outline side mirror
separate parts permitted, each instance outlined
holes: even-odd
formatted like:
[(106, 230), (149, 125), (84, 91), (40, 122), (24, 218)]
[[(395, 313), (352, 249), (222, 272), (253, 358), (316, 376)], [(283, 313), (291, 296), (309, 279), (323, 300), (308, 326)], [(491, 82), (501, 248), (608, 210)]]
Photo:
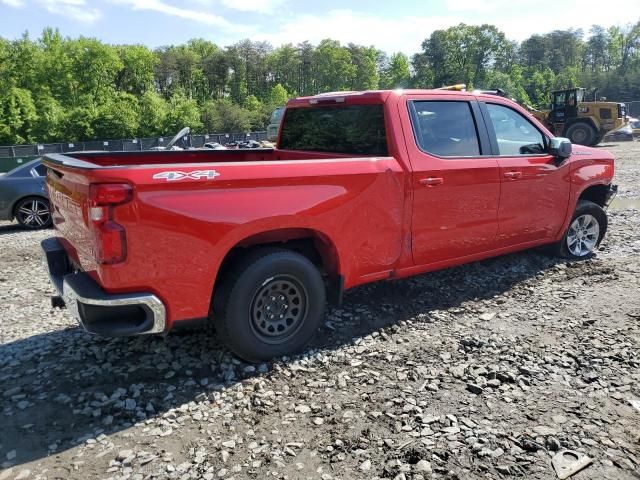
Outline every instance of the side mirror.
[(549, 154), (561, 159), (565, 159), (569, 157), (572, 153), (572, 144), (570, 140), (566, 138), (562, 137), (555, 137), (550, 139), (549, 144)]

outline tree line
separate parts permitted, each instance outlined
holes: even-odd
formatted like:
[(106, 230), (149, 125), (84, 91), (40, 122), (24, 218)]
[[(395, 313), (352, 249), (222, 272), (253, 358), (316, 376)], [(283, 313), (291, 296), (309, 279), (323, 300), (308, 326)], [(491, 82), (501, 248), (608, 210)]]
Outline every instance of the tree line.
[(402, 53), (387, 54), (371, 46), (348, 44), (325, 38), (317, 46), (307, 42), (272, 47), (269, 43), (245, 40), (224, 48), (204, 39), (195, 39), (183, 44), (151, 49), (141, 45), (110, 45), (93, 38), (68, 38), (51, 28), (46, 28), (38, 39), (31, 39), (27, 33), (17, 40), (0, 39), (0, 144), (71, 141), (168, 135), (187, 125), (195, 132), (241, 132), (265, 128), (272, 110), (294, 96), (309, 95), (330, 91), (399, 88), (427, 88), (465, 82), (470, 88), (501, 88), (522, 104), (543, 108), (550, 102), (550, 90), (582, 86), (615, 101), (640, 99), (640, 22), (622, 27), (593, 26), (588, 33), (573, 29), (534, 35), (520, 43), (510, 40), (494, 25), (459, 25), (433, 32), (424, 40), (418, 53), (410, 57)]

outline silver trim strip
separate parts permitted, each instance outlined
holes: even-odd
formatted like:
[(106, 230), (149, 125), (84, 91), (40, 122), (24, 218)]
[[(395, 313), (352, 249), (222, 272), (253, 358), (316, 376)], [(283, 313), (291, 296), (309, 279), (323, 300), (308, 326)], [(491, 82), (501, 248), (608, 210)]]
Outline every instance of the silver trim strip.
[(164, 305), (160, 299), (154, 295), (150, 294), (127, 294), (113, 295), (108, 299), (102, 299), (88, 298), (84, 297), (74, 290), (65, 278), (63, 282), (61, 295), (63, 298), (67, 307), (72, 313), (86, 331), (88, 331), (82, 321), (78, 307), (78, 302), (85, 304), (108, 307), (111, 306), (120, 306), (141, 305), (147, 307), (150, 311), (153, 317), (153, 325), (151, 329), (136, 335), (142, 335), (158, 333), (164, 333), (166, 325), (166, 310)]

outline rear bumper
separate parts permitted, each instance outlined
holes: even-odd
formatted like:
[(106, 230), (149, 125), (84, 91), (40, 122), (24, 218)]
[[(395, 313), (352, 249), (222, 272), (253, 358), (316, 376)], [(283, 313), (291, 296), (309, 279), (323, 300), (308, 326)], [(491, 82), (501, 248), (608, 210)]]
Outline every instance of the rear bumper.
[(87, 273), (74, 270), (66, 252), (57, 238), (48, 238), (41, 243), (45, 256), (51, 281), (68, 308), (87, 332), (107, 336), (127, 336), (166, 332), (166, 308), (158, 297), (149, 293), (119, 294), (107, 294)]

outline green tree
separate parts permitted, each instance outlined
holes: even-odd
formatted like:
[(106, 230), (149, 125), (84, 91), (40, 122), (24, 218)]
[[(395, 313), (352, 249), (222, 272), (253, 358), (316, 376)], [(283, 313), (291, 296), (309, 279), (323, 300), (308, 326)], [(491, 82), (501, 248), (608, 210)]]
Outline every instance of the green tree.
[(81, 37), (69, 44), (71, 76), (69, 80), (72, 86), (73, 102), (77, 105), (81, 95), (91, 95), (98, 103), (115, 88), (115, 79), (124, 66), (116, 50), (112, 47), (92, 38)]
[(140, 95), (154, 87), (154, 69), (158, 62), (157, 56), (150, 50), (146, 47), (139, 45), (127, 45), (119, 47), (118, 53), (123, 66), (117, 74), (115, 81), (115, 85), (118, 90), (136, 95)]
[(203, 107), (202, 122), (204, 125), (204, 130), (208, 133), (242, 133), (250, 131), (251, 125), (251, 115), (248, 111), (233, 103), (228, 99), (223, 99), (219, 100), (206, 102)]
[(168, 113), (168, 107), (167, 103), (161, 95), (154, 91), (147, 91), (140, 97), (139, 106), (140, 117), (138, 135), (142, 137), (148, 137), (162, 135), (169, 133), (164, 130)]
[(200, 118), (200, 113), (196, 101), (187, 97), (182, 91), (177, 91), (169, 100), (168, 110), (164, 126), (164, 132), (176, 132), (185, 127), (190, 127), (193, 132), (199, 132), (202, 128), (202, 124)]
[(140, 120), (140, 112), (137, 98), (131, 94), (123, 92), (118, 92), (114, 97), (109, 99), (98, 107), (94, 121), (94, 135), (99, 138), (114, 139), (135, 137), (139, 130)]
[(36, 118), (33, 124), (32, 135), (33, 140), (39, 142), (57, 142), (64, 138), (65, 111), (58, 100), (55, 99), (49, 92), (42, 90), (35, 98), (34, 102), (36, 115)]
[(95, 139), (94, 131), (95, 119), (97, 116), (97, 109), (93, 102), (93, 99), (88, 95), (84, 95), (76, 100), (77, 106), (71, 107), (65, 116), (62, 129), (64, 141), (79, 141), (91, 139)]
[(0, 142), (3, 144), (13, 144), (26, 142), (31, 140), (31, 132), (34, 124), (37, 118), (35, 106), (30, 91), (16, 87), (12, 87), (7, 91), (0, 93)]
[(356, 79), (357, 73), (357, 67), (352, 63), (352, 59), (349, 50), (341, 46), (339, 42), (334, 40), (326, 39), (320, 42), (314, 53), (314, 75), (316, 83), (316, 93), (345, 90), (350, 89)]
[(278, 83), (272, 87), (269, 96), (268, 101), (269, 107), (276, 107), (285, 105), (289, 99), (289, 95), (286, 89), (282, 85)]
[(351, 87), (352, 90), (373, 90), (378, 88), (379, 82), (379, 75), (377, 66), (378, 50), (372, 47), (364, 47), (350, 43), (347, 47), (352, 63), (355, 67), (355, 72)]
[(383, 65), (381, 69), (380, 80), (380, 87), (384, 89), (390, 89), (405, 88), (409, 87), (411, 81), (411, 77), (409, 60), (405, 54), (397, 52), (393, 54)]

